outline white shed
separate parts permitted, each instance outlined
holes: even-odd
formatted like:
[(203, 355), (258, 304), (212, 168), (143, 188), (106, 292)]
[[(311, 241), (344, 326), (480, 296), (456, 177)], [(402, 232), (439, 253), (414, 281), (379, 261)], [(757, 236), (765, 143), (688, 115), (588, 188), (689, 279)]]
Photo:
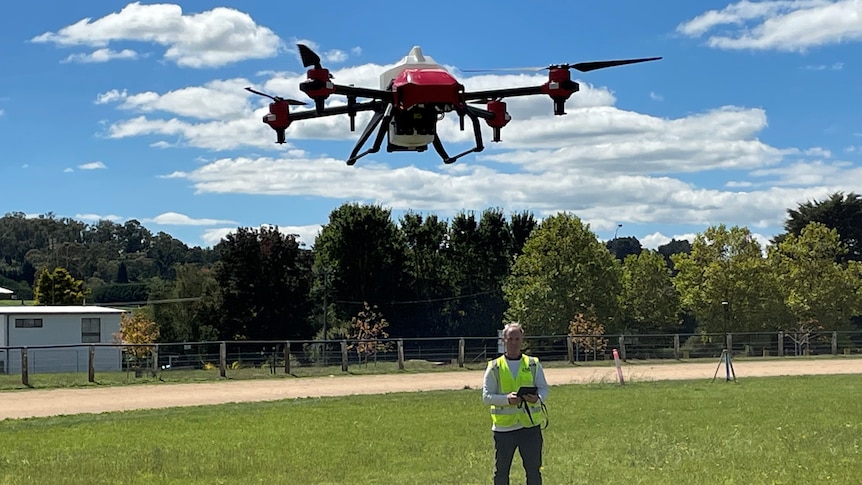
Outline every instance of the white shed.
[[(96, 306), (0, 306), (0, 347), (66, 346), (54, 348), (28, 348), (28, 367), (31, 372), (38, 373), (67, 372), (86, 372), (88, 368), (90, 343), (114, 343), (114, 333), (119, 332), (123, 310), (113, 308)], [(121, 370), (121, 352), (119, 347), (96, 347), (95, 366), (97, 371)], [(0, 349), (0, 372), (17, 373), (21, 371), (21, 349)]]

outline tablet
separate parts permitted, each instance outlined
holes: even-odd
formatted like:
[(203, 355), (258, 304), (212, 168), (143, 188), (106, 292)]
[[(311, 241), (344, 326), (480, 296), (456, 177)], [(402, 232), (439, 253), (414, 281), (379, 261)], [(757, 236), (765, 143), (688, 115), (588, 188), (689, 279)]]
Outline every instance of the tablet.
[(521, 386), (517, 392), (518, 397), (519, 396), (530, 395), (537, 395), (538, 391), (537, 387), (532, 386), (534, 387), (523, 386), (522, 388)]

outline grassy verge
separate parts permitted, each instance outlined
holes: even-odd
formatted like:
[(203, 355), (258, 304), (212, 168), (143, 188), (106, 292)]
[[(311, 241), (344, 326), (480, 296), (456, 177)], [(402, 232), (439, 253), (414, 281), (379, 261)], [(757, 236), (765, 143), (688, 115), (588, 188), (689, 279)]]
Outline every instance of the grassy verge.
[[(207, 484), (230, 483), (391, 484), (474, 484), (490, 482), (493, 454), (488, 413), (477, 390), (293, 400), (5, 421), (0, 422), (0, 484), (48, 483)], [(857, 483), (862, 449), (862, 401), (858, 397), (862, 376), (822, 376), (812, 377), (749, 378), (737, 383), (691, 381), (633, 383), (623, 387), (607, 384), (553, 387), (549, 400), (550, 426), (545, 432), (545, 483), (554, 484)], [(513, 483), (524, 483), (518, 457), (512, 472)]]

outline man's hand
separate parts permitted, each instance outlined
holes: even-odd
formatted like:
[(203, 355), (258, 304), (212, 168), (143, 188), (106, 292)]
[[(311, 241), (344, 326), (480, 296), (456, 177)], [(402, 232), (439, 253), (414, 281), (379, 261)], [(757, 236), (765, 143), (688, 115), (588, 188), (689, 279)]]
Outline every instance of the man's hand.
[(538, 400), (538, 395), (534, 394), (525, 394), (523, 397), (526, 401), (532, 404), (532, 403), (536, 403)]
[(510, 392), (507, 396), (508, 403), (512, 405), (518, 404), (520, 402), (520, 398), (517, 394), (517, 392)]

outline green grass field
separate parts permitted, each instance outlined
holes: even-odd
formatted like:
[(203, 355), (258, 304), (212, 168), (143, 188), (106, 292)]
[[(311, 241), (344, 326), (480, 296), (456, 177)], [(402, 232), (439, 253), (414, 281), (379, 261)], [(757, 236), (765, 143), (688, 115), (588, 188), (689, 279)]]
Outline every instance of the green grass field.
[[(262, 483), (333, 484), (489, 484), (493, 460), (489, 415), (476, 389), (458, 391), (413, 393), (298, 400), (2, 421), (0, 427), (0, 484), (155, 484), (239, 484)], [(747, 378), (735, 383), (699, 381), (554, 386), (549, 397), (550, 426), (545, 432), (545, 484), (741, 484), (858, 483), (862, 460), (862, 375), (805, 377)], [(512, 471), (513, 484), (524, 483), (518, 457)]]

